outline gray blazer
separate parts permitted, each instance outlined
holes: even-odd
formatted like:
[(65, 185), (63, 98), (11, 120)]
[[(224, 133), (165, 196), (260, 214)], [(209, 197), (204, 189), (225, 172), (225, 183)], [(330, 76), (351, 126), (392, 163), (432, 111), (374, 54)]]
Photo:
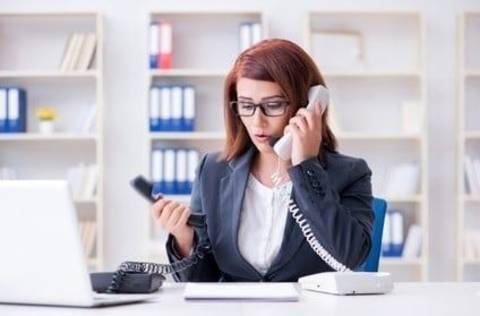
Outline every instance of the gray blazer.
[[(288, 215), (283, 239), (280, 250), (266, 274), (262, 275), (242, 257), (238, 245), (238, 233), (241, 208), (252, 159), (257, 150), (253, 145), (244, 154), (229, 162), (217, 161), (219, 153), (211, 153), (204, 156), (197, 168), (197, 176), (194, 183), (190, 206), (193, 212), (204, 213), (207, 217), (207, 231), (213, 251), (195, 265), (174, 275), (175, 281), (255, 281), (296, 282), (300, 276), (332, 270), (310, 247), (292, 216)], [(322, 161), (317, 157), (306, 160), (288, 169), (288, 173), (293, 185), (292, 196), (300, 210), (310, 225), (314, 234), (320, 243), (334, 258), (353, 270), (364, 261), (371, 247), (371, 236), (374, 217), (372, 206), (371, 171), (364, 160), (325, 150)], [(170, 262), (175, 262), (180, 259), (175, 251), (174, 238), (170, 235), (167, 241), (166, 248)]]

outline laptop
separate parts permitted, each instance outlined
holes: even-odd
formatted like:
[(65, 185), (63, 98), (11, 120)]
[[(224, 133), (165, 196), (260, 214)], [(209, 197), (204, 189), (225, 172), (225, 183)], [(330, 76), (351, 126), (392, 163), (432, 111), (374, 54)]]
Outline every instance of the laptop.
[(77, 216), (67, 182), (60, 180), (9, 180), (0, 182), (0, 303), (88, 307), (116, 305), (141, 301), (158, 296), (150, 294), (99, 294), (93, 291), (87, 268), (87, 260), (82, 247)]

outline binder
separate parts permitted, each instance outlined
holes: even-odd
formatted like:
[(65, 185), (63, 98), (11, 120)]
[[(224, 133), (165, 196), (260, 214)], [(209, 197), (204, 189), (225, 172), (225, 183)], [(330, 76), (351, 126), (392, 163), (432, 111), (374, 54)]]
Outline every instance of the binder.
[(150, 131), (159, 131), (161, 130), (160, 113), (160, 90), (157, 86), (152, 86), (150, 89), (150, 104), (149, 115)]
[(195, 89), (191, 86), (185, 86), (183, 90), (183, 119), (182, 126), (184, 131), (194, 131), (195, 127)]
[(165, 149), (164, 152), (164, 193), (167, 194), (174, 194), (176, 193), (175, 176), (176, 166), (175, 157), (176, 159), (175, 150), (173, 149)]
[(240, 52), (242, 52), (251, 46), (252, 38), (252, 33), (251, 24), (246, 22), (240, 24)]
[(171, 121), (170, 130), (177, 131), (182, 131), (183, 103), (183, 90), (181, 86), (172, 86), (171, 89)]
[(8, 92), (7, 103), (7, 129), (9, 133), (25, 133), (27, 125), (26, 120), (26, 94), (25, 90), (18, 88), (9, 88), (7, 94)]
[(189, 192), (188, 188), (189, 188), (188, 184), (187, 171), (187, 150), (183, 149), (178, 149), (176, 152), (176, 194), (188, 194)]
[(392, 234), (391, 255), (395, 257), (400, 257), (402, 254), (404, 237), (403, 226), (403, 216), (399, 211), (395, 211), (391, 213), (391, 232)]
[(150, 69), (154, 69), (158, 68), (158, 59), (160, 48), (160, 32), (158, 23), (154, 22), (153, 22), (151, 23), (150, 24), (150, 28), (149, 55), (149, 65)]
[(161, 22), (159, 27), (160, 37), (160, 49), (157, 63), (159, 68), (164, 69), (168, 69), (172, 67), (172, 24), (165, 22)]
[(8, 132), (7, 120), (8, 116), (7, 112), (8, 108), (8, 105), (7, 100), (8, 102), (7, 93), (7, 89), (5, 88), (0, 88), (0, 133), (4, 133)]
[(159, 130), (162, 131), (167, 131), (171, 130), (171, 91), (170, 87), (166, 86), (162, 86), (158, 89), (160, 89), (160, 123)]
[(193, 149), (189, 149), (191, 150), (188, 150), (187, 164), (187, 170), (188, 176), (187, 174), (188, 184), (188, 194), (191, 194), (192, 190), (193, 183), (195, 179), (196, 175), (196, 169), (199, 162), (199, 152)]
[(253, 45), (261, 41), (262, 39), (262, 32), (260, 23), (256, 22), (251, 24), (251, 45)]
[(152, 172), (153, 190), (154, 194), (160, 193), (164, 193), (165, 188), (164, 177), (164, 155), (163, 150), (159, 149), (154, 149), (151, 154), (151, 168)]
[(391, 255), (391, 217), (389, 212), (388, 212), (385, 217), (384, 223), (384, 227), (382, 239), (382, 243), (381, 250), (382, 256), (383, 256), (387, 257)]

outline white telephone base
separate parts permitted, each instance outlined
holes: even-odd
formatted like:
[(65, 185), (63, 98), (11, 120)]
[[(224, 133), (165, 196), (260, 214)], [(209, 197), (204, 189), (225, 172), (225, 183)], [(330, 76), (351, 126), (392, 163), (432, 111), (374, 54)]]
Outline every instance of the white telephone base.
[(374, 294), (384, 294), (393, 290), (393, 282), (390, 274), (383, 272), (323, 272), (299, 278), (298, 281), (302, 289), (332, 294), (343, 295)]

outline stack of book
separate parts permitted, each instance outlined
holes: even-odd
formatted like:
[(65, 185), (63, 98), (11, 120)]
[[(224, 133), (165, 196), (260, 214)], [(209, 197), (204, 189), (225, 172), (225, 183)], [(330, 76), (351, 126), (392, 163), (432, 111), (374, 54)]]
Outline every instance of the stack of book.
[(98, 173), (98, 166), (94, 164), (90, 165), (85, 165), (83, 162), (77, 165), (68, 169), (66, 177), (71, 189), (73, 200), (86, 200), (94, 198), (96, 191), (97, 187)]
[(85, 71), (90, 68), (93, 62), (94, 57), (96, 49), (97, 38), (95, 33), (73, 33), (69, 38), (65, 47), (64, 52), (60, 66), (60, 70), (63, 72), (72, 71)]
[(261, 24), (257, 22), (244, 22), (240, 24), (239, 36), (240, 40), (240, 52), (241, 52), (253, 45), (261, 41), (262, 37), (262, 33)]
[(195, 127), (194, 125), (195, 117), (195, 89), (191, 86), (164, 86), (152, 86), (150, 90), (150, 131), (193, 131)]
[(464, 162), (465, 172), (465, 176), (467, 188), (467, 192), (468, 192), (472, 195), (476, 196), (480, 196), (480, 159), (472, 159), (469, 155), (465, 155)]
[(154, 185), (154, 193), (171, 194), (182, 194), (186, 195), (191, 193), (193, 183), (195, 179), (195, 172), (199, 159), (199, 155), (198, 151), (191, 149), (181, 149), (157, 148), (152, 150), (151, 157), (151, 163), (152, 177)]
[(172, 25), (168, 22), (163, 21), (161, 22), (154, 22), (150, 23), (150, 37), (149, 60), (149, 65), (151, 69), (168, 69), (172, 67)]
[(25, 133), (27, 129), (27, 94), (24, 89), (15, 87), (0, 87), (0, 133)]
[(85, 255), (88, 257), (92, 257), (94, 253), (96, 236), (96, 225), (95, 221), (81, 221), (80, 224), (80, 233), (82, 244), (84, 248)]

